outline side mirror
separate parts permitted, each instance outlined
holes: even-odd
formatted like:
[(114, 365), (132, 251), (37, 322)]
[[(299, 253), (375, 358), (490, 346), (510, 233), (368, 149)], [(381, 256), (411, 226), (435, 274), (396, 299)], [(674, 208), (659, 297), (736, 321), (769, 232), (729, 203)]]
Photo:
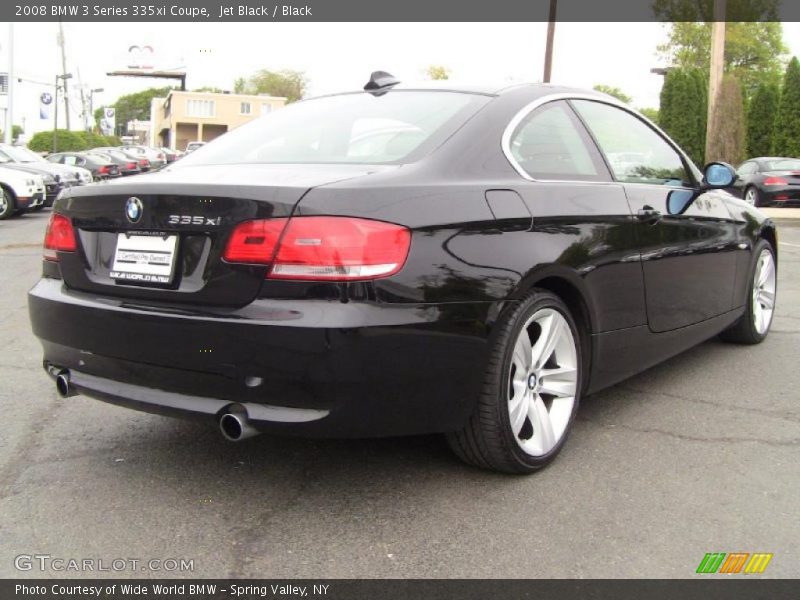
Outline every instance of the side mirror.
[(669, 215), (679, 215), (684, 213), (698, 196), (698, 192), (694, 190), (677, 189), (669, 192), (667, 199), (667, 210)]
[(729, 164), (722, 162), (711, 162), (705, 166), (703, 182), (701, 187), (704, 189), (712, 189), (725, 188), (731, 186), (735, 181), (737, 177), (735, 169)]

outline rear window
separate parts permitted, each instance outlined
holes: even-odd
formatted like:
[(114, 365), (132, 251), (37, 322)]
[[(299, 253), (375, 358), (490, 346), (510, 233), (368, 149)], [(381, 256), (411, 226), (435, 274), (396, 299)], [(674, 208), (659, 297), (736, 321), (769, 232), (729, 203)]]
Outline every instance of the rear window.
[(800, 160), (796, 159), (779, 159), (775, 160), (766, 161), (767, 170), (770, 171), (793, 170), (800, 170)]
[(230, 132), (197, 150), (180, 161), (179, 166), (210, 164), (273, 163), (349, 163), (388, 164), (414, 160), (445, 140), (491, 98), (474, 94), (434, 91), (404, 91), (396, 90), (380, 96), (363, 93), (324, 97), (296, 103), (272, 113)]

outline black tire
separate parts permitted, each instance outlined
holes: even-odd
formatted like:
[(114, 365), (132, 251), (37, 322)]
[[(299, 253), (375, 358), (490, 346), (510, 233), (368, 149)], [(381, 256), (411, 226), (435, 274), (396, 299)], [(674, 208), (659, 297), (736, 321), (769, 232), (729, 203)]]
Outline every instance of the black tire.
[(13, 193), (4, 186), (0, 186), (0, 194), (3, 194), (0, 198), (0, 221), (9, 218), (15, 214), (16, 210), (16, 199)]
[(742, 199), (746, 200), (747, 192), (752, 191), (754, 195), (753, 207), (759, 207), (762, 205), (761, 200), (761, 195), (759, 189), (755, 186), (750, 186), (746, 187), (742, 195)]
[[(543, 468), (555, 458), (565, 443), (579, 404), (583, 385), (583, 355), (581, 345), (581, 336), (569, 309), (559, 297), (546, 290), (535, 289), (499, 320), (490, 340), (491, 347), (483, 384), (475, 411), (462, 430), (447, 434), (448, 443), (453, 451), (462, 461), (481, 468), (515, 474), (528, 474)], [(574, 342), (577, 359), (577, 383), (573, 406), (566, 428), (554, 447), (546, 455), (535, 457), (522, 450), (512, 432), (509, 415), (507, 394), (513, 349), (522, 328), (534, 314), (544, 308), (554, 309), (564, 317), (570, 328)]]
[[(767, 241), (762, 239), (755, 245), (753, 253), (754, 258), (748, 272), (747, 302), (745, 312), (739, 320), (720, 334), (720, 338), (727, 342), (751, 345), (761, 343), (767, 336), (769, 332), (769, 326), (763, 334), (757, 330), (755, 325), (753, 291), (755, 280), (755, 272), (759, 257), (764, 249), (768, 249), (772, 256), (773, 261), (775, 261), (775, 254), (774, 249)], [(777, 261), (775, 265), (777, 270)]]

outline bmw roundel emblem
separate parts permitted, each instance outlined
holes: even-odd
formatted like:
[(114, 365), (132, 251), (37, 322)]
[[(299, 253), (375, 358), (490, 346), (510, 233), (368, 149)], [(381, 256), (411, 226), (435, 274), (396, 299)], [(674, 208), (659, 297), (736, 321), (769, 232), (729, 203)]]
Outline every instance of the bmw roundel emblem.
[(135, 223), (139, 221), (142, 215), (143, 211), (143, 207), (142, 203), (140, 199), (136, 197), (130, 197), (127, 201), (125, 210), (127, 218), (131, 223)]

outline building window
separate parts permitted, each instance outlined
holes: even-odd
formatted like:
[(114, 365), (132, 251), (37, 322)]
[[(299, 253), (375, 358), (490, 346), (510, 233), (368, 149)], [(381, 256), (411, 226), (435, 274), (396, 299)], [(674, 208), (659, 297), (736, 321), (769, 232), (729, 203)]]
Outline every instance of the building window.
[(251, 114), (251, 104), (248, 102), (241, 102), (240, 107), (240, 114), (244, 115), (248, 115)]
[(272, 105), (268, 103), (265, 103), (261, 104), (261, 116), (263, 116), (269, 114), (272, 110)]
[(214, 117), (215, 113), (215, 101), (211, 100), (206, 100), (188, 99), (187, 101), (186, 112), (188, 116), (195, 117)]

